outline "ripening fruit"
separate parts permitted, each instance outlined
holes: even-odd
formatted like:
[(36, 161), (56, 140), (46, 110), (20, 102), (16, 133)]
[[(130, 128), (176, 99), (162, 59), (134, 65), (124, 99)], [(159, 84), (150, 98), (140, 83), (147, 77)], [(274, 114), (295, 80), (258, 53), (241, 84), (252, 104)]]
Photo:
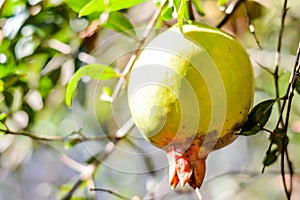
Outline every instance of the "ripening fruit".
[(231, 36), (215, 28), (200, 24), (183, 25), (183, 34), (176, 25), (165, 31), (152, 40), (142, 51), (134, 65), (130, 77), (128, 91), (128, 99), (130, 111), (133, 119), (139, 130), (150, 143), (166, 151), (170, 159), (170, 185), (175, 188), (180, 181), (184, 186), (187, 182), (193, 188), (200, 187), (205, 176), (205, 161), (208, 154), (212, 151), (223, 147), (231, 143), (245, 121), (252, 105), (254, 93), (254, 84), (252, 67), (248, 55), (238, 42)]

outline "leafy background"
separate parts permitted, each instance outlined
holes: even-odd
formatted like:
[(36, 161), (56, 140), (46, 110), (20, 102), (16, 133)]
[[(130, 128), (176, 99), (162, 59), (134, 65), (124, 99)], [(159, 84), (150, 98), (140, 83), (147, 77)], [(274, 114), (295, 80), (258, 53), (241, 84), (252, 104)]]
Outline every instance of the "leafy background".
[[(147, 198), (168, 199), (197, 199), (196, 193), (187, 187), (171, 191), (167, 183), (167, 158), (163, 151), (157, 149), (143, 140), (136, 128), (130, 129), (127, 136), (120, 140), (116, 137), (116, 133), (126, 122), (129, 117), (126, 99), (126, 90), (121, 86), (118, 95), (114, 96), (115, 87), (125, 69), (131, 55), (143, 41), (143, 32), (160, 6), (160, 1), (146, 1), (140, 0), (120, 1), (86, 0), (27, 0), (9, 0), (0, 2), (0, 126), (1, 130), (0, 143), (0, 199), (66, 199), (78, 181), (82, 180), (72, 195), (74, 199), (119, 199), (118, 195), (109, 193), (113, 191), (125, 197), (139, 199)], [(204, 185), (201, 189), (204, 199), (285, 199), (278, 162), (265, 169), (265, 173), (261, 174), (262, 165), (269, 142), (267, 133), (261, 132), (251, 137), (240, 136), (237, 141), (222, 150), (212, 153), (208, 159), (208, 170)], [(273, 71), (283, 2), (267, 0), (246, 0), (247, 8), (240, 6), (222, 28), (226, 31), (236, 36), (249, 53), (254, 65), (256, 91), (254, 104), (275, 97), (275, 89), (272, 75), (265, 68)], [(279, 72), (280, 94), (284, 95), (294, 62), (300, 36), (300, 1), (290, 0), (282, 42), (282, 53)], [(295, 172), (293, 198), (299, 199), (300, 141), (300, 98), (296, 93), (293, 103), (289, 132), (289, 149)], [(222, 8), (231, 5), (232, 1), (193, 0), (196, 19), (216, 27), (225, 15)], [(176, 22), (176, 18), (190, 20), (185, 6), (178, 0), (166, 2), (161, 14), (153, 26), (157, 28), (167, 28)], [(94, 169), (92, 178), (86, 177), (93, 166), (93, 156), (105, 156), (108, 151), (109, 155)], [(255, 32), (262, 49), (258, 47), (253, 36), (249, 31), (246, 10), (255, 28)], [(66, 93), (69, 81), (76, 71), (81, 73), (74, 82), (74, 92)], [(275, 105), (271, 117), (266, 126), (273, 128), (279, 115)], [(84, 75), (91, 76), (97, 72), (103, 72), (107, 69), (100, 81), (92, 80)], [(74, 96), (71, 109), (65, 104), (65, 95), (69, 99)], [(92, 64), (92, 71), (82, 70), (86, 64)], [(147, 41), (157, 34), (159, 30), (155, 30), (148, 36)], [(104, 191), (90, 192), (93, 187), (106, 189)], [(91, 139), (82, 142), (85, 137)], [(107, 64), (113, 68), (106, 69)], [(100, 77), (90, 77), (95, 80)]]

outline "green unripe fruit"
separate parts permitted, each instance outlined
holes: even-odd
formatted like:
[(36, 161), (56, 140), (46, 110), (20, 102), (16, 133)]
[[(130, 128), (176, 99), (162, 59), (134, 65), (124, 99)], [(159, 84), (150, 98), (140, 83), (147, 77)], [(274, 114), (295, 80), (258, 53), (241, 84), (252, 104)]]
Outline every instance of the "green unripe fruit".
[(240, 129), (246, 119), (253, 102), (254, 90), (254, 84), (252, 66), (247, 53), (233, 37), (215, 28), (200, 24), (183, 25), (183, 34), (176, 25), (165, 31), (152, 40), (142, 51), (134, 65), (129, 81), (128, 96), (129, 107), (134, 121), (140, 131), (150, 143), (167, 151), (168, 155), (176, 160), (170, 164), (170, 184), (175, 188), (180, 180), (183, 184), (188, 183), (194, 188), (201, 186), (205, 173), (205, 159), (210, 151), (224, 147), (229, 144), (236, 138), (236, 134)]

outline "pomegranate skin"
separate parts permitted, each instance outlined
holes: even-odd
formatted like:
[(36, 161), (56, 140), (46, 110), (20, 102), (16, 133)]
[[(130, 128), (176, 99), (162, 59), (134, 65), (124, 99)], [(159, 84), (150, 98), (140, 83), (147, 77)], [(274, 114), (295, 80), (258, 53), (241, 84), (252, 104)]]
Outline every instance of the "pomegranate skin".
[(235, 140), (239, 131), (246, 119), (253, 102), (254, 90), (254, 82), (252, 66), (247, 53), (233, 37), (217, 29), (201, 24), (183, 25), (183, 35), (176, 26), (162, 33), (152, 40), (142, 51), (134, 65), (130, 77), (128, 88), (128, 99), (130, 112), (136, 125), (145, 138), (154, 145), (165, 150), (168, 155), (170, 167), (169, 172), (170, 184), (174, 189), (180, 181), (183, 186), (187, 183), (194, 188), (199, 188), (202, 184), (205, 174), (205, 160), (211, 151), (222, 148)]

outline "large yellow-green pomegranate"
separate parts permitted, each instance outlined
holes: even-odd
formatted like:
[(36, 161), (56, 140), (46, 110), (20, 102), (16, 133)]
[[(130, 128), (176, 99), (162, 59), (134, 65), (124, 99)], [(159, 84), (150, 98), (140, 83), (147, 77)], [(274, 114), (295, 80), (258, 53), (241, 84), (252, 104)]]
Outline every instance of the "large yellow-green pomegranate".
[(154, 145), (165, 150), (168, 154), (170, 169), (169, 173), (171, 186), (176, 187), (180, 181), (184, 186), (187, 182), (193, 188), (201, 187), (205, 173), (205, 161), (208, 154), (212, 151), (223, 147), (231, 143), (245, 121), (252, 105), (254, 93), (254, 84), (252, 67), (248, 55), (238, 42), (231, 36), (215, 28), (196, 23), (191, 25), (184, 25), (182, 34), (177, 25), (165, 31), (152, 40), (142, 51), (134, 65), (130, 77), (128, 89), (128, 99), (130, 111), (135, 124), (147, 140)]

